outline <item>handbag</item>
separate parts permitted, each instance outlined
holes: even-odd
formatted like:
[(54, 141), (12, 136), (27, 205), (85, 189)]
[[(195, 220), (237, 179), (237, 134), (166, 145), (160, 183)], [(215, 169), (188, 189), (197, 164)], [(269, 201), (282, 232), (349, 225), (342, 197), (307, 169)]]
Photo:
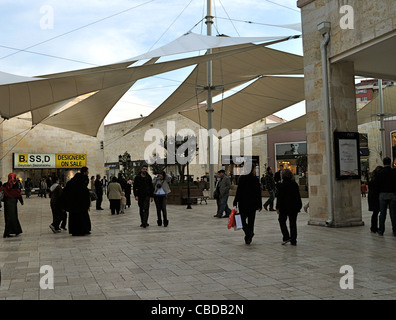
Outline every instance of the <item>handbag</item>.
[(237, 212), (237, 211), (236, 207), (234, 207), (231, 212), (228, 219), (228, 226), (227, 224), (228, 229), (234, 228), (235, 230), (236, 224), (235, 216), (238, 215)]
[(238, 212), (237, 214), (234, 215), (235, 223), (234, 231), (235, 230), (239, 230), (243, 228), (241, 216)]
[(97, 200), (98, 198), (96, 192), (92, 190), (88, 191), (90, 192), (90, 200), (93, 201)]

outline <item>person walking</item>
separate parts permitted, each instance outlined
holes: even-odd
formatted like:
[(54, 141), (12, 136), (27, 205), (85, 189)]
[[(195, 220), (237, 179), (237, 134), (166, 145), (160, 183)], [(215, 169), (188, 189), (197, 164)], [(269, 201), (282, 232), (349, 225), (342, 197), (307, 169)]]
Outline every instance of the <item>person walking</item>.
[(5, 226), (3, 237), (4, 238), (16, 236), (23, 232), (18, 218), (18, 210), (17, 206), (18, 200), (23, 206), (24, 202), (22, 196), (21, 190), (18, 186), (16, 177), (15, 173), (10, 173), (8, 176), (8, 181), (1, 186), (0, 189), (3, 193), (4, 210)]
[(55, 177), (54, 181), (56, 181), (51, 185), (50, 190), (50, 195), (51, 193), (50, 201), (50, 205), (52, 213), (52, 222), (49, 226), (51, 230), (55, 233), (57, 233), (61, 231), (60, 225), (62, 221), (63, 217), (63, 210), (61, 202), (62, 191), (62, 187), (59, 183), (59, 178)]
[(383, 166), (377, 166), (371, 174), (370, 174), (368, 182), (368, 194), (367, 198), (368, 202), (368, 210), (372, 212), (371, 219), (371, 223), (370, 230), (373, 234), (378, 232), (378, 216), (380, 211), (379, 192), (377, 184), (376, 186), (376, 181), (378, 177), (379, 172), (383, 169)]
[(122, 189), (120, 183), (118, 182), (116, 177), (112, 177), (112, 179), (108, 186), (108, 190), (107, 195), (110, 202), (110, 206), (111, 212), (112, 215), (117, 214), (117, 216), (120, 212), (121, 204), (121, 197)]
[(128, 180), (125, 188), (126, 205), (126, 207), (130, 208), (131, 204), (132, 185), (132, 180)]
[(252, 241), (254, 234), (254, 226), (256, 214), (257, 209), (260, 212), (262, 209), (262, 203), (261, 188), (259, 180), (256, 176), (256, 166), (252, 166), (250, 172), (246, 174), (239, 177), (238, 184), (235, 197), (233, 202), (233, 206), (239, 208), (239, 212), (241, 216), (242, 223), (243, 229), (245, 235), (244, 239), (246, 244), (249, 245)]
[(87, 167), (82, 167), (78, 173), (76, 173), (72, 179), (68, 181), (62, 193), (61, 199), (62, 207), (69, 212), (69, 233), (73, 236), (84, 236), (91, 233), (91, 221), (89, 215), (89, 211), (91, 203), (90, 192), (88, 188), (89, 182), (89, 176), (88, 178), (89, 171)]
[(169, 222), (167, 215), (167, 207), (166, 209), (167, 201), (167, 196), (171, 191), (169, 185), (171, 181), (171, 176), (166, 174), (167, 173), (163, 172), (154, 177), (153, 181), (154, 191), (154, 201), (156, 206), (157, 214), (157, 222), (158, 226), (162, 226), (162, 221), (165, 228), (168, 226)]
[(226, 175), (225, 174), (225, 170), (221, 169), (223, 170), (219, 170), (217, 176), (218, 176), (218, 180), (216, 186), (217, 191), (218, 189), (217, 208), (217, 212), (215, 216), (214, 214), (214, 217), (221, 218), (223, 217), (223, 212), (225, 212), (225, 214), (224, 218), (228, 218), (231, 212), (231, 210), (228, 205), (229, 191), (231, 187), (231, 182), (228, 176)]
[(125, 192), (123, 191), (121, 192), (120, 207), (120, 212), (121, 214), (125, 214), (127, 200), (125, 196)]
[(105, 195), (107, 195), (107, 191), (108, 183), (107, 176), (105, 175), (102, 180), (103, 191)]
[(267, 212), (268, 209), (268, 205), (270, 207), (269, 210), (272, 211), (277, 211), (274, 209), (275, 189), (275, 182), (271, 167), (267, 167), (267, 172), (265, 176), (264, 181), (265, 188), (268, 192), (269, 194), (269, 198), (264, 204), (264, 208)]
[(30, 177), (28, 177), (25, 182), (25, 190), (26, 198), (30, 198), (33, 187), (33, 185), (32, 181)]
[(102, 182), (101, 177), (98, 173), (96, 176), (96, 178), (94, 184), (96, 196), (97, 196), (96, 205), (96, 210), (104, 210), (101, 206), (103, 199), (103, 186)]
[(378, 235), (383, 236), (385, 229), (385, 224), (388, 206), (390, 215), (392, 226), (393, 235), (396, 236), (396, 171), (391, 166), (392, 160), (388, 157), (383, 158), (383, 169), (378, 173), (378, 177), (375, 184), (377, 189), (379, 193), (379, 201), (380, 207), (379, 222)]
[[(282, 183), (279, 184), (278, 189), (276, 208), (278, 215), (278, 219), (283, 238), (283, 245), (289, 242), (293, 245), (297, 245), (297, 217), (302, 207), (302, 202), (298, 185), (295, 181), (292, 171), (288, 169), (284, 169), (282, 173)], [(286, 224), (287, 219), (289, 219), (290, 233), (288, 228)]]
[(275, 173), (274, 178), (276, 185), (282, 182), (282, 173), (284, 169), (284, 166), (282, 164), (279, 166), (279, 170)]
[(47, 195), (47, 186), (46, 179), (44, 178), (42, 178), (40, 184), (40, 197), (45, 197), (46, 199)]
[(134, 180), (133, 187), (133, 191), (135, 199), (138, 202), (140, 218), (141, 218), (141, 227), (145, 228), (149, 226), (148, 222), (149, 216), (149, 210), (150, 204), (153, 200), (153, 195), (154, 189), (151, 176), (148, 173), (148, 166), (143, 164), (140, 174), (136, 175)]

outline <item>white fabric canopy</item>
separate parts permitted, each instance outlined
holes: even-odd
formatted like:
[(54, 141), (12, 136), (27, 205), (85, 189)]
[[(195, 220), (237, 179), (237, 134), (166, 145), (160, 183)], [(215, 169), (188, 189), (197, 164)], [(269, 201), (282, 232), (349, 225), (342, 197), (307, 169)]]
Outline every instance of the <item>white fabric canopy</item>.
[(172, 42), (159, 48), (133, 58), (135, 60), (141, 60), (178, 54), (203, 50), (239, 45), (249, 43), (257, 43), (281, 40), (289, 37), (282, 36), (268, 37), (236, 37), (216, 36), (218, 37), (197, 34), (191, 32), (185, 34)]
[[(259, 79), (237, 93), (223, 100), (213, 104), (213, 128), (217, 130), (226, 129), (230, 132), (234, 129), (240, 129), (256, 121), (266, 117), (274, 113), (297, 103), (305, 99), (304, 90), (304, 79), (301, 77), (277, 77), (267, 76)], [(179, 112), (184, 116), (199, 124), (204, 128), (208, 128), (208, 119), (205, 105), (191, 110)]]
[[(360, 125), (374, 121), (378, 121), (380, 112), (379, 96), (376, 97), (359, 110), (357, 112), (358, 125)], [(273, 127), (269, 129), (255, 133), (254, 136), (256, 135), (288, 131), (301, 131), (306, 130), (306, 115), (304, 115), (295, 119), (281, 124)], [(386, 87), (383, 92), (384, 119), (396, 116), (396, 86), (389, 86), (391, 87)]]
[(21, 82), (16, 83), (9, 81), (0, 86), (0, 95), (2, 99), (0, 102), (0, 115), (5, 118), (10, 118), (33, 110), (80, 96), (84, 94), (133, 82), (140, 79), (154, 75), (178, 69), (195, 64), (254, 49), (254, 45), (248, 47), (240, 48), (212, 54), (147, 65), (119, 69), (85, 73), (68, 76), (51, 78), (36, 78)]
[(301, 131), (306, 130), (306, 115), (303, 115), (299, 117), (290, 121), (280, 124), (266, 130), (258, 132), (252, 135), (255, 136), (265, 134), (280, 132), (289, 131)]
[[(358, 125), (369, 122), (379, 120), (380, 110), (380, 100), (378, 95), (361, 109), (357, 112), (358, 121)], [(396, 86), (390, 86), (383, 89), (383, 96), (384, 118), (388, 118), (391, 117), (396, 116)]]
[[(170, 71), (197, 64), (197, 74), (193, 72), (188, 80), (182, 88), (162, 105), (160, 112), (168, 105), (166, 114), (175, 113), (191, 105), (191, 97), (195, 98), (195, 81), (191, 81), (191, 77), (198, 77), (200, 84), (205, 84), (206, 67), (200, 65), (212, 60), (216, 66), (214, 70), (218, 74), (214, 77), (218, 81), (222, 80), (225, 90), (235, 87), (241, 83), (255, 78), (261, 74), (302, 74), (303, 70), (302, 58), (297, 56), (269, 49), (262, 47), (301, 36), (287, 37), (256, 37), (242, 38), (201, 36), (193, 33), (189, 33), (177, 39), (172, 43), (143, 55), (123, 61), (103, 66), (30, 77), (26, 77), (0, 72), (0, 115), (5, 118), (11, 118), (31, 111), (33, 124), (43, 123), (95, 136), (99, 127), (110, 110), (137, 80)], [(158, 63), (150, 63), (140, 66), (130, 66), (138, 60), (167, 55), (208, 49), (213, 47), (214, 53), (210, 55), (204, 55)], [(271, 40), (275, 40), (268, 43), (253, 46), (250, 42), (262, 42)], [(177, 105), (178, 110), (169, 110), (169, 104)], [(205, 99), (202, 93), (201, 102)], [(188, 101), (183, 100), (188, 95)], [(188, 89), (185, 93), (181, 91)], [(220, 63), (216, 61), (222, 59)]]
[[(228, 56), (213, 62), (213, 85), (223, 85), (225, 91), (229, 90), (254, 79), (261, 75), (302, 75), (304, 71), (303, 62), (303, 58), (300, 56), (256, 45), (256, 49), (238, 54)], [(207, 91), (197, 91), (196, 85), (205, 85), (207, 81), (206, 64), (197, 66), (177, 90), (155, 110), (124, 135), (136, 130), (161, 118), (193, 107), (207, 99)], [(213, 96), (222, 92), (220, 91), (212, 91)]]

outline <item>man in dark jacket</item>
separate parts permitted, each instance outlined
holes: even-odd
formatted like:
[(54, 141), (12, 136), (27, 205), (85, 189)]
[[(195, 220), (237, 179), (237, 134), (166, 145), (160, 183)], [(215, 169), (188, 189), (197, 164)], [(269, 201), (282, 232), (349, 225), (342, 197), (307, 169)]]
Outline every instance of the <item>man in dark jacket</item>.
[(376, 188), (379, 193), (379, 199), (380, 209), (379, 222), (378, 235), (382, 236), (385, 230), (385, 223), (387, 212), (389, 206), (390, 215), (392, 226), (393, 235), (396, 236), (396, 171), (391, 166), (392, 160), (388, 157), (384, 157), (383, 162), (384, 168), (379, 172), (378, 177), (376, 181)]
[(245, 175), (240, 176), (236, 193), (233, 203), (233, 205), (239, 207), (239, 212), (241, 216), (242, 223), (245, 236), (245, 243), (250, 244), (254, 235), (254, 225), (256, 213), (256, 210), (261, 211), (262, 205), (261, 189), (259, 180), (256, 176), (256, 166), (253, 165), (250, 173)]
[(219, 179), (216, 185), (216, 189), (218, 190), (218, 194), (219, 194), (217, 201), (217, 213), (213, 216), (218, 218), (222, 218), (223, 212), (225, 212), (225, 214), (224, 218), (228, 218), (231, 212), (231, 210), (228, 205), (229, 192), (231, 187), (231, 183), (230, 178), (226, 175), (225, 174), (225, 169), (224, 171), (223, 169), (218, 171), (218, 177)]
[(271, 167), (267, 167), (267, 174), (266, 174), (264, 179), (265, 187), (269, 194), (269, 198), (264, 204), (264, 208), (267, 212), (268, 208), (268, 204), (270, 207), (269, 211), (275, 211), (274, 207), (275, 191), (275, 182)]
[(101, 180), (101, 176), (98, 174), (97, 173), (95, 182), (94, 184), (95, 188), (95, 192), (97, 196), (96, 205), (96, 210), (104, 210), (101, 206), (103, 199), (103, 185)]
[(151, 176), (148, 173), (148, 165), (143, 165), (140, 173), (135, 177), (133, 185), (133, 193), (137, 202), (138, 200), (139, 211), (141, 219), (141, 227), (145, 228), (148, 226), (149, 210), (150, 204), (153, 200), (153, 196), (154, 189)]

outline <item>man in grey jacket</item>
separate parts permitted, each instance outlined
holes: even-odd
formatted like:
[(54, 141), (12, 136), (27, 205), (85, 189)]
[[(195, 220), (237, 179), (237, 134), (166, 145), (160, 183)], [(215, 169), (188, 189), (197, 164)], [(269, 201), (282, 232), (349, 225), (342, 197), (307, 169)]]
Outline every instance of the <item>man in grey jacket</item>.
[(226, 175), (225, 174), (225, 170), (219, 170), (218, 173), (218, 177), (219, 179), (216, 185), (216, 189), (217, 189), (219, 195), (217, 199), (217, 206), (218, 210), (216, 215), (213, 217), (222, 218), (223, 213), (225, 210), (225, 214), (224, 218), (226, 218), (230, 216), (231, 210), (228, 205), (228, 203), (229, 191), (231, 187), (231, 183), (230, 178)]

